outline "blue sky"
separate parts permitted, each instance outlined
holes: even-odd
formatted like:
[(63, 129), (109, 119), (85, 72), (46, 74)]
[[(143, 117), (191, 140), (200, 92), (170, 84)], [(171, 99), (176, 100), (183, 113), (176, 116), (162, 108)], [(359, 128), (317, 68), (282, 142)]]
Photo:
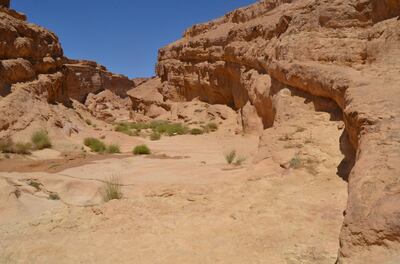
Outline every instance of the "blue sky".
[(75, 59), (86, 59), (96, 61), (104, 65), (111, 71), (124, 74), (130, 77), (142, 77), (154, 75), (154, 66), (156, 62), (158, 49), (180, 38), (184, 30), (194, 24), (209, 21), (239, 7), (249, 5), (257, 0), (113, 0), (70, 0), (66, 1), (54, 0), (12, 0), (12, 8), (24, 13), (28, 16), (28, 21), (45, 27), (56, 33), (60, 39), (66, 56)]

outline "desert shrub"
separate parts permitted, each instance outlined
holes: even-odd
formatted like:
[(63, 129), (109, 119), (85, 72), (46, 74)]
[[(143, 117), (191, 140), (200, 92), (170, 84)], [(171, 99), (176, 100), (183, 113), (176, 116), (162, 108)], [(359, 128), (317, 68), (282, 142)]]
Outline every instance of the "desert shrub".
[(234, 164), (237, 166), (241, 166), (246, 160), (246, 157), (242, 156), (239, 156), (236, 160)]
[(201, 129), (197, 128), (194, 128), (190, 130), (190, 134), (193, 135), (200, 135), (204, 133), (205, 132)]
[(115, 154), (120, 153), (120, 146), (116, 144), (109, 144), (111, 145), (107, 146), (106, 152), (111, 154)]
[(290, 168), (297, 169), (299, 169), (302, 165), (302, 161), (299, 154), (297, 154), (290, 160), (289, 164)]
[(60, 200), (60, 198), (58, 194), (56, 193), (50, 193), (48, 198), (51, 200)]
[(121, 186), (120, 182), (118, 178), (113, 176), (114, 177), (111, 177), (107, 180), (105, 181), (102, 193), (103, 197), (103, 200), (106, 202), (113, 200), (117, 200), (122, 199), (123, 195), (121, 190)]
[(161, 138), (161, 134), (157, 132), (153, 132), (150, 136), (150, 140), (155, 141), (160, 140)]
[(31, 140), (33, 144), (36, 149), (41, 150), (47, 148), (51, 148), (52, 145), (50, 140), (46, 131), (42, 130), (36, 132), (32, 135)]
[(0, 151), (3, 153), (13, 153), (14, 147), (14, 141), (13, 143), (12, 139), (8, 138), (6, 139), (0, 140)]
[(207, 133), (214, 132), (218, 130), (218, 125), (216, 123), (212, 122), (208, 123), (204, 126), (204, 131)]
[(87, 125), (92, 125), (92, 121), (90, 119), (86, 119), (85, 121)]
[(27, 155), (32, 153), (30, 152), (32, 148), (32, 147), (31, 143), (25, 143), (19, 142), (14, 145), (14, 153), (19, 154)]
[(225, 155), (225, 158), (228, 164), (232, 164), (234, 161), (236, 157), (236, 152), (237, 151), (233, 150), (231, 151)]
[(10, 139), (7, 139), (0, 141), (0, 151), (3, 153), (13, 153), (18, 154), (27, 155), (31, 153), (32, 147), (31, 143), (23, 143), (21, 142), (15, 143)]
[(151, 152), (148, 146), (146, 145), (139, 145), (135, 147), (133, 151), (133, 154), (138, 155), (146, 155), (151, 154)]
[(153, 130), (154, 131), (161, 134), (165, 134), (169, 136), (182, 135), (187, 134), (189, 130), (188, 128), (180, 123), (170, 123), (163, 121), (159, 121), (151, 125), (151, 127)]
[(106, 145), (100, 140), (95, 138), (89, 137), (84, 139), (84, 145), (88, 147), (94, 152), (101, 153), (106, 151)]

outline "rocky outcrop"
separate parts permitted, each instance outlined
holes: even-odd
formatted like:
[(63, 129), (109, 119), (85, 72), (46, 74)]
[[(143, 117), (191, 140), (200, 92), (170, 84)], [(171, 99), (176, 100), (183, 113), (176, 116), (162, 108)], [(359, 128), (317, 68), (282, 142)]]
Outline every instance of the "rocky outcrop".
[(209, 23), (194, 26), (186, 31), (183, 38), (159, 50), (159, 59), (156, 70), (161, 82), (160, 86), (168, 87), (175, 100), (191, 100), (195, 98), (213, 104), (225, 104), (244, 113), (243, 124), (258, 129), (253, 117), (255, 111), (264, 129), (273, 126), (276, 118), (276, 107), (274, 97), (277, 91), (284, 87), (300, 90), (310, 95), (329, 99), (342, 110), (351, 147), (356, 150), (356, 163), (349, 176), (349, 197), (341, 236), (338, 263), (387, 263), (384, 261), (398, 261), (400, 250), (400, 207), (398, 203), (400, 196), (400, 162), (400, 91), (397, 87), (400, 79), (400, 0), (381, 1), (369, 0), (346, 1), (265, 0), (248, 7), (237, 10)]
[(127, 97), (126, 92), (144, 81), (139, 79), (137, 80), (131, 80), (125, 76), (109, 72), (105, 67), (94, 62), (90, 61), (86, 61), (68, 60), (65, 64), (67, 69), (66, 82), (69, 92), (70, 97), (82, 103), (84, 103), (89, 93), (93, 93), (95, 94), (105, 90), (109, 90), (123, 98)]
[(64, 122), (69, 123), (68, 119), (65, 115), (60, 113), (60, 109), (70, 105), (68, 90), (65, 84), (65, 69), (63, 65), (63, 52), (57, 37), (51, 32), (41, 27), (25, 22), (25, 16), (9, 8), (9, 1), (2, 1), (0, 11), (0, 110), (1, 114), (0, 121), (0, 138), (14, 136), (20, 131), (24, 131), (30, 127), (46, 126), (62, 127)]

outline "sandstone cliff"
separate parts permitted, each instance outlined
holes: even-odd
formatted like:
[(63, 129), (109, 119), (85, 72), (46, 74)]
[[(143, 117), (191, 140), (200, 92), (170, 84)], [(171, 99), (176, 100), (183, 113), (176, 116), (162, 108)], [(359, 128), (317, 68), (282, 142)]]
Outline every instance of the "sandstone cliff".
[[(126, 92), (144, 81), (143, 79), (131, 80), (124, 76), (111, 73), (104, 67), (94, 62), (70, 60), (64, 57), (61, 45), (55, 34), (41, 27), (27, 22), (25, 16), (9, 8), (10, 1), (1, 1), (0, 6), (0, 110), (2, 114), (0, 118), (0, 138), (15, 136), (20, 133), (28, 135), (29, 130), (43, 128), (53, 131), (55, 136), (61, 135), (56, 130), (60, 129), (64, 130), (66, 136), (70, 135), (72, 131), (78, 132), (85, 123), (81, 115), (74, 111), (73, 101), (85, 105), (91, 114), (103, 120), (112, 122), (117, 118), (129, 118), (130, 103)], [(107, 97), (101, 96), (96, 100), (95, 95), (106, 90), (111, 92)], [(114, 116), (114, 111), (123, 108), (123, 109)], [(90, 95), (91, 101), (86, 103), (86, 99)]]
[(385, 263), (398, 256), (400, 249), (400, 229), (399, 182), (400, 168), (398, 161), (400, 157), (400, 91), (398, 87), (400, 80), (400, 19), (400, 0), (385, 1), (365, 0), (352, 1), (278, 0), (266, 0), (230, 13), (223, 17), (208, 23), (194, 26), (186, 31), (183, 38), (160, 50), (157, 71), (164, 87), (169, 87), (169, 93), (178, 95), (173, 99), (191, 100), (195, 98), (214, 104), (225, 104), (243, 112), (244, 118), (256, 112), (265, 130), (275, 124), (277, 107), (274, 97), (278, 90), (286, 87), (293, 90), (301, 90), (317, 98), (328, 98), (342, 110), (350, 145), (356, 150), (355, 165), (349, 176), (349, 196), (345, 219), (340, 237), (339, 263)]

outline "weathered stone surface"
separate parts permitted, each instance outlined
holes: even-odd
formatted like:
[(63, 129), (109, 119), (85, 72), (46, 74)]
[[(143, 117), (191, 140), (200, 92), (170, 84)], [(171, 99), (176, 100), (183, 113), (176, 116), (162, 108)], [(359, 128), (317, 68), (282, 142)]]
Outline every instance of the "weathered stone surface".
[[(276, 112), (280, 100), (274, 100), (275, 92), (285, 87), (301, 90), (309, 95), (327, 98), (336, 103), (342, 110), (348, 136), (352, 147), (357, 150), (355, 165), (349, 177), (349, 199), (342, 231), (340, 236), (339, 263), (384, 263), (398, 260), (400, 249), (399, 195), (400, 125), (400, 91), (397, 87), (400, 82), (400, 19), (400, 0), (379, 1), (371, 0), (344, 1), (266, 0), (232, 12), (221, 18), (208, 23), (194, 26), (186, 31), (183, 38), (160, 50), (157, 73), (163, 83), (159, 86), (168, 87), (172, 93), (176, 93), (175, 100), (191, 100), (195, 98), (214, 104), (225, 104), (250, 115), (253, 106), (265, 128), (271, 127), (277, 119)], [(245, 120), (248, 125), (254, 127), (254, 122)]]
[(10, 0), (0, 0), (0, 7), (5, 7), (9, 8), (10, 6)]
[[(103, 66), (91, 61), (77, 61), (69, 60), (65, 65), (68, 70), (66, 79), (70, 98), (84, 103), (88, 94), (91, 93), (98, 93), (105, 90), (109, 90), (113, 92), (117, 95), (123, 98), (127, 97), (126, 92), (136, 86), (135, 81), (131, 80), (125, 76), (111, 73)], [(138, 83), (141, 83), (139, 79)]]

